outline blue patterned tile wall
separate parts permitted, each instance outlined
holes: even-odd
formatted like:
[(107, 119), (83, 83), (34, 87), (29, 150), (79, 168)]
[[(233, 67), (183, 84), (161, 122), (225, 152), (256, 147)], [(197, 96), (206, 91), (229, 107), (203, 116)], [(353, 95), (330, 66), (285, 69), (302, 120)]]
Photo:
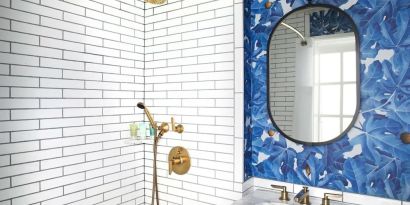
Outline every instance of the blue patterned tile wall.
[(335, 9), (330, 9), (326, 10), (323, 10), (315, 12), (310, 13), (310, 36), (317, 36), (333, 34), (340, 33), (346, 33), (353, 32), (351, 21), (345, 14)]
[[(354, 126), (347, 134), (331, 144), (320, 146), (310, 146), (297, 144), (281, 136), (273, 138), (268, 136), (267, 131), (275, 129), (268, 114), (266, 81), (267, 77), (267, 58), (268, 40), (273, 29), (283, 16), (295, 9), (309, 3), (305, 0), (270, 0), (272, 4), (269, 10), (264, 7), (267, 0), (245, 0), (245, 126), (245, 178), (257, 177), (326, 188), (409, 201), (410, 197), (410, 145), (406, 145), (401, 142), (399, 136), (401, 132), (410, 130), (410, 1), (406, 0), (312, 0), (310, 3), (315, 5), (324, 4), (338, 7), (351, 16), (358, 29), (360, 44), (361, 103), (359, 116)], [(308, 164), (311, 168), (312, 174), (308, 178), (302, 170)]]

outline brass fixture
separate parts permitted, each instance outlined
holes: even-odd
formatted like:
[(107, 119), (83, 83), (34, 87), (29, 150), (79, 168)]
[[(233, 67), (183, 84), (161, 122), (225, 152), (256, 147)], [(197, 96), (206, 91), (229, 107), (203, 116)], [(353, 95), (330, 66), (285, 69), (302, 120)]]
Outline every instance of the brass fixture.
[(169, 131), (169, 127), (168, 123), (164, 122), (162, 122), (160, 126), (158, 128), (160, 131), (158, 135), (159, 138), (163, 136), (163, 135)]
[(328, 193), (324, 193), (324, 197), (322, 199), (322, 204), (320, 205), (330, 205), (330, 201), (329, 196), (341, 197), (340, 198), (343, 196), (340, 194)]
[(175, 122), (173, 117), (171, 117), (171, 123), (172, 131), (176, 132), (181, 134), (184, 130), (184, 129), (183, 125), (179, 124), (175, 126)]
[[(140, 102), (136, 105), (141, 109), (143, 109), (151, 125), (154, 129), (154, 134), (153, 155), (153, 179), (152, 196), (152, 200), (151, 204), (154, 205), (156, 200), (156, 204), (159, 205), (159, 194), (158, 190), (157, 173), (157, 168), (156, 164), (157, 158), (157, 151), (158, 143), (162, 136), (170, 130), (168, 123), (164, 122), (158, 127), (157, 123), (154, 120), (148, 109), (145, 105), (144, 103)], [(172, 122), (172, 131), (177, 131), (178, 133), (182, 133), (183, 131), (183, 126), (179, 125), (174, 128), (174, 122)], [(186, 166), (187, 163), (182, 160), (187, 160), (184, 158), (180, 158), (180, 163)], [(189, 165), (190, 167), (190, 162), (188, 159)], [(173, 121), (173, 118), (171, 118), (171, 121)], [(158, 132), (159, 129), (159, 134)]]
[(285, 201), (289, 201), (290, 199), (288, 195), (287, 188), (286, 186), (274, 185), (272, 184), (271, 186), (272, 188), (281, 190), (281, 195), (279, 199), (280, 200)]
[(400, 138), (404, 144), (410, 144), (410, 133), (408, 132), (403, 132), (400, 136)]
[(305, 186), (294, 198), (295, 201), (301, 204), (308, 205), (310, 205), (309, 194), (309, 192), (308, 187)]
[(163, 4), (167, 1), (165, 0), (145, 0), (146, 3), (157, 4)]
[(169, 165), (169, 173), (171, 176), (172, 172), (174, 172), (179, 175), (181, 175), (186, 174), (189, 170), (191, 165), (190, 161), (190, 157), (188, 151), (184, 147), (178, 146), (172, 148), (169, 153), (168, 159)]
[(276, 131), (270, 130), (269, 129), (268, 134), (270, 137), (274, 136), (275, 132)]
[(305, 172), (308, 177), (311, 175), (311, 170), (309, 165), (307, 163), (305, 167)]
[(267, 9), (271, 8), (272, 4), (272, 2), (267, 1), (265, 4), (265, 8)]
[(155, 130), (157, 129), (157, 125), (154, 120), (147, 107), (146, 107), (144, 103), (140, 102), (137, 105), (138, 108), (143, 109), (151, 125)]

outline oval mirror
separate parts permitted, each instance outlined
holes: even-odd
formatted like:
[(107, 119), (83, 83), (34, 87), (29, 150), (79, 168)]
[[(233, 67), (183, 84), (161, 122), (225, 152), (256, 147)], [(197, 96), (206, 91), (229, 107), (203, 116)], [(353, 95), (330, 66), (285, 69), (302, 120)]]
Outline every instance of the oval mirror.
[(295, 142), (309, 144), (330, 142), (342, 135), (352, 126), (357, 116), (359, 101), (358, 46), (357, 33), (354, 24), (349, 16), (337, 8), (309, 6), (286, 15), (276, 27), (271, 35), (268, 56), (268, 81), (269, 109), (273, 122), (280, 133)]

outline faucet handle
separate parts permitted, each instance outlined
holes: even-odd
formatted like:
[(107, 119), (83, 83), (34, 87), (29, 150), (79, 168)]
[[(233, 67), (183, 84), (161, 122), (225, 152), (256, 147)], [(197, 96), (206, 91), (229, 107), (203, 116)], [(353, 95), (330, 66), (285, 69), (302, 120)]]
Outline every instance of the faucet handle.
[(330, 201), (329, 196), (338, 197), (342, 198), (343, 196), (342, 194), (326, 193), (324, 193), (324, 197), (322, 199), (322, 204), (320, 205), (330, 205)]
[(273, 183), (271, 186), (272, 188), (281, 190), (281, 195), (279, 199), (280, 200), (284, 201), (288, 201), (290, 200), (288, 195), (287, 188), (286, 186), (274, 185)]

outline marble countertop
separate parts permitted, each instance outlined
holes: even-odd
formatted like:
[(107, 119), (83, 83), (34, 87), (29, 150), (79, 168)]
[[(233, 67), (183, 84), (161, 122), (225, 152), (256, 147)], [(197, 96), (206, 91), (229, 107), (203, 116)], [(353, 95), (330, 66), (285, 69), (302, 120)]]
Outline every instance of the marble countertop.
[[(262, 190), (258, 189), (258, 190), (253, 191), (248, 194), (243, 198), (233, 203), (233, 205), (300, 205), (300, 203), (294, 201), (293, 199), (294, 195), (293, 193), (289, 193), (290, 201), (286, 201), (284, 202), (279, 200), (280, 194), (280, 192), (278, 192), (271, 190)], [(311, 205), (321, 205), (323, 199), (315, 197), (310, 197), (310, 199)], [(330, 205), (353, 205), (351, 204), (345, 203), (338, 201), (331, 201)]]

